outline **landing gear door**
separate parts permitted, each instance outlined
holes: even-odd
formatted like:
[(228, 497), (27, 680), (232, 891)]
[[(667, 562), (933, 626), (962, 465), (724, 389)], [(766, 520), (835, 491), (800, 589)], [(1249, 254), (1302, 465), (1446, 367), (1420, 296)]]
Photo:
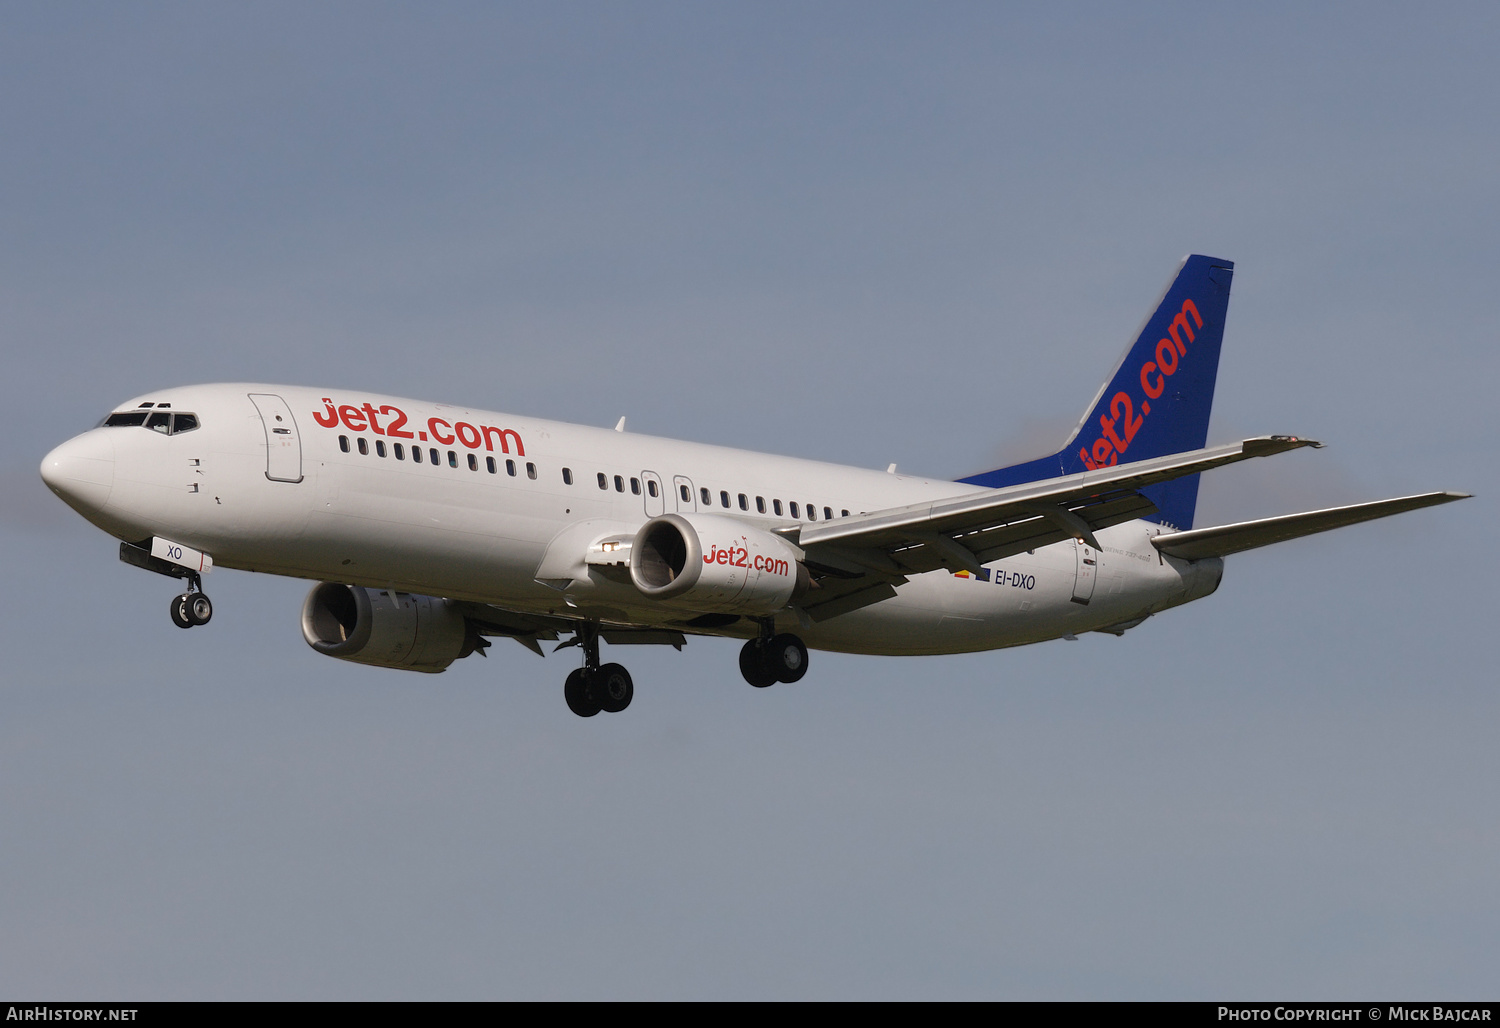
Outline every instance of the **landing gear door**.
[(260, 414), (265, 434), (267, 449), (267, 462), (266, 477), (272, 481), (298, 483), (303, 480), (300, 437), (289, 407), (280, 396), (272, 394), (247, 394)]
[(1099, 551), (1080, 541), (1075, 541), (1077, 568), (1072, 601), (1084, 605), (1090, 604), (1098, 575), (1098, 565)]
[(691, 481), (686, 477), (677, 475), (674, 479), (674, 493), (677, 512), (691, 512), (697, 510), (696, 495)]
[(657, 473), (650, 471), (642, 471), (641, 475), (644, 487), (644, 499), (645, 513), (648, 518), (660, 516), (665, 512), (665, 506), (666, 498), (661, 480)]

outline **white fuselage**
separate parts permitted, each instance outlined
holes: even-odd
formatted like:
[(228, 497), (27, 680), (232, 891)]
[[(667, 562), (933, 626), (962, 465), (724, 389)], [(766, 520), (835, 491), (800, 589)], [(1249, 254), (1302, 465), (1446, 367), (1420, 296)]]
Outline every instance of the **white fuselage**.
[[(43, 473), (65, 499), (98, 526), (126, 541), (167, 538), (206, 552), (217, 566), (440, 596), (523, 612), (641, 626), (682, 625), (683, 612), (665, 610), (618, 581), (574, 568), (593, 539), (630, 532), (661, 513), (708, 511), (771, 530), (975, 492), (973, 486), (384, 396), (271, 385), (220, 384), (162, 390), (118, 408), (121, 412), (149, 402), (196, 415), (200, 427), (171, 436), (142, 427), (100, 427), (69, 441), (48, 456)], [(881, 654), (943, 653), (992, 649), (1122, 625), (1214, 591), (1223, 567), (1217, 558), (1191, 563), (1161, 556), (1148, 540), (1161, 526), (1135, 520), (1098, 532), (1102, 554), (1072, 539), (989, 564), (984, 578), (939, 571), (913, 576), (890, 599), (813, 624), (791, 607), (775, 616), (778, 628), (797, 631), (811, 648)], [(712, 633), (753, 636), (753, 625)], [(545, 566), (561, 562), (573, 569), (556, 576)]]

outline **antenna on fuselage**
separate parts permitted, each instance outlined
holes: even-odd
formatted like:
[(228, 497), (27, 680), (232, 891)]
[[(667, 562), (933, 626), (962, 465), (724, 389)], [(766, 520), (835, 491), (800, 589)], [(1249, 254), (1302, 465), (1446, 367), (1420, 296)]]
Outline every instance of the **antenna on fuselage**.
[(618, 432), (625, 432), (626, 416), (622, 416), (617, 423), (614, 430)]

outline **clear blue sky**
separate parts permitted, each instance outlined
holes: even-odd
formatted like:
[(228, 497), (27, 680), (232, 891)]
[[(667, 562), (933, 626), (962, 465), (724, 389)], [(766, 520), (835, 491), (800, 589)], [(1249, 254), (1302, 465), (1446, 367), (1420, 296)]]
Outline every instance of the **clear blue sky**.
[[(1500, 10), (1493, 5), (499, 4), (7, 4), (0, 8), (0, 391), (13, 428), (0, 437), (0, 782), (0, 994), (68, 998), (1493, 998), (1500, 957), (1500, 764), (1494, 667), (1497, 324)], [(1447, 487), (1477, 498), (1230, 559), (1218, 594), (1127, 633), (949, 659), (814, 656), (805, 681), (762, 692), (743, 685), (730, 642), (628, 654), (638, 696), (628, 715), (580, 722), (562, 704), (568, 652), (542, 660), (506, 642), (433, 678), (343, 664), (310, 651), (295, 622), (306, 583), (227, 572), (213, 577), (214, 624), (185, 634), (166, 619), (171, 583), (118, 563), (114, 544), (45, 492), (40, 456), (129, 396), (163, 385), (237, 379), (356, 387), (647, 432), (951, 477), (1042, 452), (1064, 436), (1186, 252), (1237, 261), (1211, 440), (1287, 431), (1330, 444), (1206, 477), (1199, 524)]]

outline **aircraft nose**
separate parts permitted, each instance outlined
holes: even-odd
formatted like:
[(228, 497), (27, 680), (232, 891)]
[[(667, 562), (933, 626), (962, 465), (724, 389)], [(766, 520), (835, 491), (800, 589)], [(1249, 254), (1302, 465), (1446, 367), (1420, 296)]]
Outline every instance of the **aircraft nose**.
[(73, 508), (86, 516), (101, 510), (107, 502), (112, 488), (114, 475), (114, 448), (112, 438), (104, 431), (94, 430), (76, 437), (60, 445), (45, 456), (40, 468), (41, 476), (48, 487)]

